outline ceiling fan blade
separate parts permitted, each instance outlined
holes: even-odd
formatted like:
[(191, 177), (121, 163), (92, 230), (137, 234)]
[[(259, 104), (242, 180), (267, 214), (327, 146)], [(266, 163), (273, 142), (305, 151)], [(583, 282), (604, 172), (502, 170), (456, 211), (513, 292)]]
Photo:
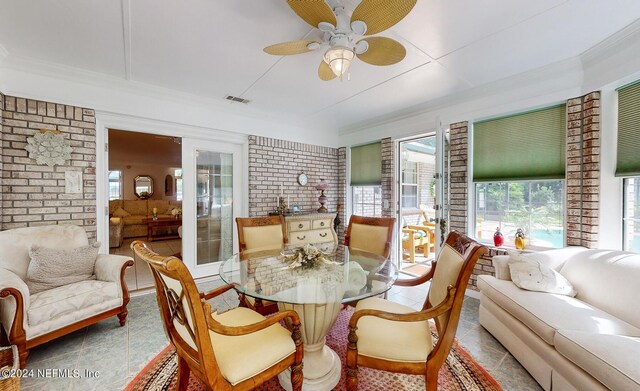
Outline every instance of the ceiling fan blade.
[(316, 43), (316, 41), (310, 40), (301, 40), (299, 41), (293, 41), (280, 43), (268, 46), (263, 49), (266, 53), (273, 55), (292, 55), (304, 53), (311, 51), (313, 49), (309, 49), (308, 45), (312, 43)]
[(359, 20), (365, 22), (367, 26), (366, 35), (372, 35), (383, 31), (393, 26), (405, 17), (412, 9), (418, 0), (363, 0), (352, 13), (351, 22)]
[(318, 28), (318, 24), (321, 22), (326, 22), (331, 23), (334, 27), (336, 24), (336, 17), (331, 7), (323, 0), (287, 0), (288, 4), (297, 15), (314, 28)]
[(319, 76), (321, 80), (328, 81), (333, 79), (337, 76), (335, 74), (329, 66), (324, 60), (322, 60), (318, 69), (318, 76)]
[(406, 55), (406, 49), (402, 44), (392, 39), (384, 37), (369, 37), (362, 40), (367, 42), (369, 46), (368, 50), (363, 53), (356, 55), (359, 59), (371, 65), (384, 66), (395, 64), (403, 60)]

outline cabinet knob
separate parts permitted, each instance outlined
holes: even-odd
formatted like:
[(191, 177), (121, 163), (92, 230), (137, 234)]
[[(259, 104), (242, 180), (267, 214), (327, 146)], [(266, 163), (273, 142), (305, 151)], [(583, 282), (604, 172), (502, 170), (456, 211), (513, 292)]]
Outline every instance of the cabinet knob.
[(301, 222), (299, 225), (298, 223), (298, 228), (303, 228), (303, 224)]
[(298, 240), (304, 240), (306, 237), (306, 235), (301, 236), (303, 237), (297, 236), (296, 236)]
[(324, 226), (326, 224), (324, 222), (320, 222), (320, 226)]
[(324, 238), (324, 237), (328, 236), (327, 235), (326, 231), (325, 233), (320, 233), (319, 235)]

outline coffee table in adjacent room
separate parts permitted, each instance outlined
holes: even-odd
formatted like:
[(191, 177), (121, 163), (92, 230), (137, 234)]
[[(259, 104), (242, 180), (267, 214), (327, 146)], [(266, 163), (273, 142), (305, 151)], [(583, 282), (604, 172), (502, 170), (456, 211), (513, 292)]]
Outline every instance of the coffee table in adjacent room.
[(151, 218), (144, 219), (143, 222), (147, 224), (147, 240), (150, 241), (174, 239), (180, 238), (178, 231), (178, 229), (182, 224), (181, 218), (176, 218), (171, 217), (167, 218), (159, 218), (155, 220)]

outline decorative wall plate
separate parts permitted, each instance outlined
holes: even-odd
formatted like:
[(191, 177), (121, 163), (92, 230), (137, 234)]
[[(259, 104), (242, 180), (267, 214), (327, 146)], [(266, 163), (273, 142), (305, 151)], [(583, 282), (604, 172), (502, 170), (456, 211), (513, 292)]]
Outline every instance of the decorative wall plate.
[(37, 132), (33, 137), (27, 139), (28, 144), (24, 147), (29, 153), (29, 157), (36, 160), (36, 164), (45, 164), (51, 167), (65, 164), (66, 160), (70, 159), (70, 155), (72, 151), (68, 141), (60, 134), (57, 134), (51, 131)]

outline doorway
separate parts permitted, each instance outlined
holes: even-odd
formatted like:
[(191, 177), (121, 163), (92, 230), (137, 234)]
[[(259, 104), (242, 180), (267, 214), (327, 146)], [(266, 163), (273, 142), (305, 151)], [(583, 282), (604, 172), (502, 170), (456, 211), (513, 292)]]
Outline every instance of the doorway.
[(109, 129), (107, 134), (108, 142), (108, 177), (109, 253), (128, 256), (134, 258), (134, 266), (126, 270), (125, 279), (129, 290), (138, 290), (153, 287), (153, 278), (147, 265), (133, 256), (130, 244), (135, 240), (145, 241), (155, 253), (165, 256), (182, 256), (182, 241), (181, 237), (183, 192), (182, 165), (182, 138), (154, 134), (113, 129)]

